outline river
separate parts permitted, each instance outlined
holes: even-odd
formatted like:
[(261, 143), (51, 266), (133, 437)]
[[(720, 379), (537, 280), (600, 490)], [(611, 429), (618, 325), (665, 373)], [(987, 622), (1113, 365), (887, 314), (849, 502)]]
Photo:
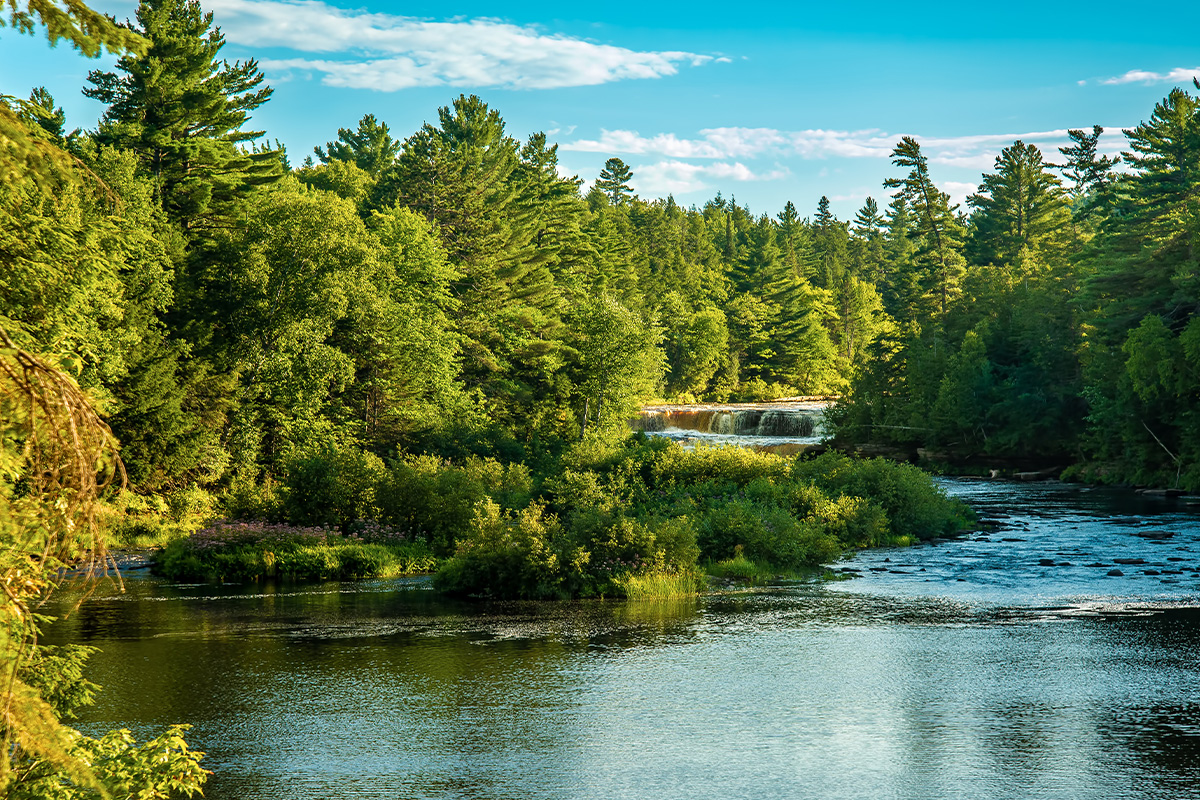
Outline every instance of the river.
[(1180, 501), (1054, 484), (945, 480), (947, 489), (974, 504), (995, 529), (932, 545), (869, 552), (836, 566), (862, 576), (841, 582), (798, 583), (669, 603), (587, 602), (568, 604), (454, 602), (435, 596), (422, 580), (267, 586), (193, 586), (132, 577), (124, 595), (103, 588), (48, 636), (97, 646), (88, 675), (105, 687), (79, 724), (88, 733), (127, 726), (143, 739), (178, 721), (195, 725), (189, 737), (214, 773), (205, 795), (216, 800), (267, 798), (690, 798), (1022, 798), (1200, 798), (1200, 511)]

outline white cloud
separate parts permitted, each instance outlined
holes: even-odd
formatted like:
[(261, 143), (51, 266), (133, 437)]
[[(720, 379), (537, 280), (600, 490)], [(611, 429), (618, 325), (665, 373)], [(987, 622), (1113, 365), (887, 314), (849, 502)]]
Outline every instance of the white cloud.
[(1189, 83), (1195, 79), (1200, 79), (1200, 66), (1191, 68), (1176, 68), (1166, 73), (1158, 73), (1142, 70), (1131, 70), (1120, 76), (1110, 78), (1100, 81), (1106, 85), (1117, 85), (1133, 83), (1153, 84), (1158, 83)]
[(965, 204), (967, 196), (976, 192), (978, 188), (977, 184), (968, 182), (946, 181), (938, 184), (939, 188), (947, 194), (950, 198), (950, 202), (952, 206), (956, 204), (963, 205)]
[[(846, 131), (818, 129), (788, 131), (766, 128), (727, 127), (700, 130), (698, 139), (679, 138), (674, 132), (645, 137), (636, 131), (622, 130), (603, 130), (599, 139), (561, 143), (563, 151), (580, 151), (612, 154), (659, 155), (671, 158), (696, 158), (711, 159), (752, 158), (765, 155), (792, 156), (817, 159), (833, 157), (887, 159), (903, 134), (890, 134), (877, 129)], [(1021, 133), (973, 135), (954, 137), (915, 136), (931, 162), (976, 168), (989, 168), (1000, 149), (1019, 139), (1027, 143), (1035, 143), (1047, 153), (1069, 141), (1067, 129)]]
[[(724, 127), (701, 130), (696, 138), (682, 138), (674, 133), (662, 133), (647, 137), (631, 130), (603, 130), (598, 138), (560, 143), (560, 150), (591, 152), (612, 155), (662, 156), (667, 159), (654, 167), (656, 185), (704, 185), (698, 176), (705, 173), (679, 159), (752, 161), (757, 158), (819, 160), (837, 158), (890, 160), (893, 148), (903, 136), (874, 129), (847, 131), (817, 129), (790, 131), (767, 128)], [(1018, 140), (1039, 147), (1046, 163), (1058, 163), (1062, 158), (1057, 148), (1071, 144), (1067, 128), (1054, 130), (996, 134), (977, 134), (951, 137), (914, 135), (931, 164), (990, 173), (1001, 150)], [(1100, 150), (1118, 152), (1123, 141), (1119, 128), (1109, 127), (1102, 138)]]
[(594, 85), (618, 80), (656, 78), (677, 74), (680, 65), (696, 66), (718, 60), (712, 56), (678, 51), (640, 52), (486, 18), (441, 22), (418, 18), (340, 9), (317, 0), (209, 0), (205, 7), (213, 11), (228, 41), (251, 47), (278, 47), (306, 54), (301, 57), (259, 60), (264, 70), (285, 77), (294, 72), (319, 73), (327, 85), (391, 91), (420, 86), (495, 87), (542, 89)]
[(791, 173), (785, 168), (777, 167), (767, 172), (757, 173), (740, 162), (720, 162), (705, 164), (694, 164), (675, 160), (637, 166), (634, 170), (633, 186), (638, 192), (650, 195), (681, 194), (708, 189), (712, 185), (704, 179), (709, 178), (739, 181), (764, 181), (777, 180), (788, 177)]

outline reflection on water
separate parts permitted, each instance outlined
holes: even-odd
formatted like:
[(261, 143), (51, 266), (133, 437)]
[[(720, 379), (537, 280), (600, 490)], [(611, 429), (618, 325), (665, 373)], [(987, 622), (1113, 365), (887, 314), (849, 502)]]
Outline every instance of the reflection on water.
[[(1115, 507), (1129, 498), (1064, 489), (1011, 487), (1023, 510), (1004, 507), (995, 484), (958, 483), (1001, 526), (984, 539), (858, 556), (862, 579), (829, 585), (796, 585), (670, 603), (465, 603), (438, 598), (419, 581), (294, 586), (186, 587), (134, 579), (125, 595), (98, 596), (55, 628), (52, 637), (99, 644), (91, 675), (106, 688), (82, 725), (91, 732), (125, 725), (144, 737), (175, 721), (193, 722), (192, 742), (208, 754), (209, 798), (1106, 798), (1200, 798), (1200, 613), (1186, 597), (1198, 581), (1173, 586), (1142, 578), (1107, 579), (1097, 567), (1074, 578), (1073, 567), (1039, 567), (1040, 553), (1061, 562), (1077, 549), (1106, 562), (1128, 551), (1164, 563), (1177, 546), (1197, 547), (1193, 513), (1184, 506)], [(1169, 547), (1109, 523), (1114, 515), (1137, 528), (1170, 529)], [(895, 572), (870, 572), (874, 563), (906, 565)]]

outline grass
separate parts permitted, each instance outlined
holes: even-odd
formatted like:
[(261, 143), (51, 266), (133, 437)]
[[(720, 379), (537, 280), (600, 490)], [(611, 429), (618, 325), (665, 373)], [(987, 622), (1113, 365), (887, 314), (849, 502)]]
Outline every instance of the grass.
[(682, 598), (696, 595), (699, 589), (699, 582), (695, 573), (687, 572), (652, 571), (639, 574), (628, 573), (614, 578), (613, 582), (626, 598), (633, 600)]
[(711, 576), (724, 580), (746, 582), (755, 585), (767, 582), (780, 572), (768, 564), (753, 561), (745, 557), (741, 552), (732, 558), (708, 564), (705, 571)]
[(174, 580), (253, 581), (270, 578), (301, 580), (384, 578), (427, 573), (437, 569), (438, 561), (423, 541), (368, 542), (353, 536), (343, 536), (327, 528), (301, 527), (267, 523), (218, 521), (189, 537), (170, 542), (155, 558), (152, 568), (155, 573)]

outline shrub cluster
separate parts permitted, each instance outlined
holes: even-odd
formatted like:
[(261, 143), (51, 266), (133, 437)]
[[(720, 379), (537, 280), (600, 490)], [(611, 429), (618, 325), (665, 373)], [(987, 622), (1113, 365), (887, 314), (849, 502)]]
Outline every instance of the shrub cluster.
[(367, 452), (327, 445), (296, 455), (268, 510), (280, 522), (212, 523), (190, 538), (171, 544), (158, 559), (159, 572), (175, 578), (253, 579), (262, 577), (345, 578), (429, 570), (441, 559), (435, 585), (450, 593), (504, 597), (543, 598), (619, 595), (661, 596), (693, 590), (701, 564), (726, 574), (791, 572), (828, 562), (851, 548), (905, 544), (962, 528), (970, 512), (949, 498), (924, 473), (907, 465), (828, 454), (812, 459), (791, 459), (735, 447), (685, 449), (666, 440), (635, 434), (622, 442), (588, 439), (534, 475), (525, 465), (472, 456), (455, 463), (429, 456), (406, 456), (387, 462)]
[(539, 501), (521, 511), (505, 512), (493, 503), (478, 508), (454, 551), (437, 576), (437, 585), (446, 591), (497, 596), (536, 597), (629, 594), (647, 586), (691, 586), (699, 563), (736, 565), (741, 572), (793, 571), (826, 562), (853, 548), (905, 544), (951, 532), (966, 525), (971, 513), (961, 503), (948, 499), (927, 475), (914, 468), (877, 459), (865, 461), (829, 453), (813, 460), (798, 460), (732, 447), (684, 449), (673, 443), (636, 434), (622, 444), (606, 447), (592, 441), (565, 456), (556, 474), (542, 481)]

